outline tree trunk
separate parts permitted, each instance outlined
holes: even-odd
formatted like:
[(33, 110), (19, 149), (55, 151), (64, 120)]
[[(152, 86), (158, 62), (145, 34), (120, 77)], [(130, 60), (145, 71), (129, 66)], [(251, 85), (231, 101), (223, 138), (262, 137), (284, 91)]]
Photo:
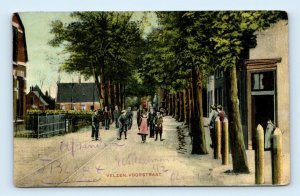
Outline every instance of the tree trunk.
[(181, 105), (180, 103), (181, 107), (180, 112), (180, 117), (179, 121), (182, 122), (185, 120), (185, 112), (184, 112), (186, 107), (185, 104), (184, 99), (185, 95), (184, 97), (184, 91), (182, 92), (180, 92), (180, 97)]
[(173, 114), (173, 103), (172, 94), (169, 94), (169, 107), (170, 107), (169, 111), (169, 115), (172, 116)]
[(189, 128), (191, 133), (191, 129), (192, 125), (191, 126), (192, 121), (191, 118), (192, 120), (193, 110), (193, 94), (192, 87), (190, 87), (189, 90), (189, 120), (188, 124), (189, 122)]
[[(99, 74), (95, 73), (95, 78), (96, 88), (99, 96), (99, 100), (101, 100), (102, 99), (101, 94), (101, 85), (99, 80), (98, 75)], [(93, 100), (94, 98), (98, 95), (94, 95)], [(100, 106), (101, 108), (101, 103)]]
[(100, 64), (100, 84), (101, 88), (100, 93), (100, 108), (102, 108), (106, 105), (105, 98), (106, 91), (104, 90), (106, 90), (105, 87), (105, 81), (104, 70), (104, 66), (102, 63), (102, 67)]
[(112, 105), (111, 96), (111, 82), (110, 78), (107, 82), (107, 103), (109, 108), (113, 107), (112, 106), (111, 103)]
[(115, 84), (115, 98), (116, 102), (115, 100), (116, 105), (119, 107), (120, 110), (120, 100), (119, 102), (120, 98), (119, 100), (120, 93), (119, 84), (120, 83)]
[(229, 119), (230, 123), (230, 133), (231, 146), (232, 156), (233, 168), (233, 172), (238, 173), (249, 173), (249, 169), (246, 154), (244, 141), (241, 121), (239, 108), (238, 97), (237, 81), (236, 70), (236, 66), (233, 66), (232, 68), (227, 71), (228, 79), (228, 87), (229, 92), (228, 93), (229, 97), (228, 102), (228, 108), (231, 119)]
[(124, 98), (125, 100), (124, 91), (124, 85), (120, 84), (120, 101), (121, 109), (123, 110), (125, 106), (125, 105)]
[(206, 143), (204, 125), (203, 119), (202, 98), (202, 87), (203, 87), (200, 74), (199, 72), (199, 68), (197, 66), (192, 69), (192, 82), (193, 94), (194, 100), (193, 98), (194, 105), (192, 123), (192, 154), (208, 154)]
[(176, 95), (175, 92), (172, 96), (172, 109), (173, 107), (172, 112), (172, 117), (175, 118), (176, 108)]
[(176, 107), (175, 118), (178, 122), (179, 121), (180, 111), (180, 99), (179, 92), (176, 92), (175, 96), (176, 102), (175, 101)]
[(110, 87), (110, 94), (111, 106), (112, 110), (114, 110), (115, 102), (115, 95), (114, 86), (111, 82)]
[(180, 92), (178, 92), (178, 103), (179, 103), (178, 107), (179, 105), (178, 110), (179, 110), (178, 113), (178, 121), (181, 122), (182, 122), (182, 107), (183, 109), (182, 100), (182, 95), (181, 97), (182, 93)]
[(188, 117), (188, 112), (189, 108), (188, 101), (188, 89), (185, 89), (183, 94), (184, 110), (184, 124), (187, 125), (188, 123), (189, 118)]

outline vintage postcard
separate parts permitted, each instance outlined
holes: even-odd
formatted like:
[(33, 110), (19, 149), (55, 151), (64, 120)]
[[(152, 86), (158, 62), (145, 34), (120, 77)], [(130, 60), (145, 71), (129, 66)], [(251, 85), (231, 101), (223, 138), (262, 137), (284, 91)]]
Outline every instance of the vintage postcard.
[(288, 17), (285, 11), (208, 11), (106, 12), (21, 12), (12, 14), (13, 52), (13, 110), (14, 142), (14, 182), (16, 187), (125, 186), (251, 186), (286, 185), (290, 183), (289, 79), (288, 43)]

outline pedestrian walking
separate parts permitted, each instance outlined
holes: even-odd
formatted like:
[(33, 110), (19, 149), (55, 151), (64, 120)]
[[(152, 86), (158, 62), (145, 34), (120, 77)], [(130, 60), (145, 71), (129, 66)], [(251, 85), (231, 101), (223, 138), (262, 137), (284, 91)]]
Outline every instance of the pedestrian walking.
[(94, 110), (94, 112), (92, 116), (92, 132), (91, 136), (93, 141), (96, 140), (98, 140), (99, 136), (99, 125), (100, 121), (99, 120), (98, 111), (96, 110)]
[(151, 108), (150, 111), (148, 121), (148, 123), (150, 131), (150, 138), (154, 138), (155, 127), (154, 120), (154, 119), (156, 115), (153, 108)]
[(118, 128), (119, 128), (118, 120), (120, 116), (120, 111), (117, 105), (116, 104), (114, 111), (113, 112), (113, 116), (115, 123), (115, 127)]
[(126, 115), (128, 119), (128, 130), (130, 130), (132, 126), (132, 122), (133, 114), (131, 108), (132, 107), (128, 107), (126, 113)]
[(211, 142), (210, 147), (213, 148), (215, 147), (215, 121), (218, 116), (218, 114), (217, 107), (215, 105), (211, 105), (210, 108), (211, 110), (209, 115), (208, 124), (210, 131)]
[(122, 136), (123, 131), (124, 132), (125, 140), (127, 139), (127, 133), (129, 122), (129, 118), (127, 114), (127, 111), (125, 110), (124, 109), (121, 113), (121, 114), (118, 119), (119, 129), (119, 137), (116, 139), (121, 140)]
[(160, 137), (160, 141), (163, 141), (162, 137), (163, 129), (163, 117), (160, 112), (157, 112), (155, 118), (154, 117), (155, 133), (156, 136), (155, 139), (156, 142), (158, 138), (158, 133)]
[(146, 112), (144, 111), (141, 115), (140, 120), (140, 124), (139, 122), (140, 126), (138, 128), (139, 130), (138, 134), (141, 135), (142, 141), (142, 143), (145, 143), (146, 141), (146, 137), (149, 133), (148, 128), (148, 123), (147, 125), (148, 119), (148, 112)]
[(104, 112), (104, 121), (105, 129), (108, 130), (109, 130), (109, 128), (111, 117), (111, 113), (108, 107), (106, 106), (105, 105)]

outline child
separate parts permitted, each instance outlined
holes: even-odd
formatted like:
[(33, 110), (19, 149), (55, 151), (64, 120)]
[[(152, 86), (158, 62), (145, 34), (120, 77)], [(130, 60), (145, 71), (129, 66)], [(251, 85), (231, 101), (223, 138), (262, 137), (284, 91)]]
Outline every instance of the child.
[(162, 129), (163, 118), (161, 114), (159, 113), (161, 112), (157, 112), (157, 114), (154, 119), (155, 131), (156, 136), (155, 141), (157, 141), (158, 135), (159, 133), (160, 137), (160, 141), (163, 141), (162, 137), (163, 127)]
[(121, 140), (122, 133), (123, 131), (125, 136), (125, 140), (127, 139), (127, 135), (128, 123), (128, 117), (126, 111), (127, 110), (123, 110), (121, 113), (121, 115), (120, 115), (118, 120), (119, 128), (119, 136), (118, 140)]

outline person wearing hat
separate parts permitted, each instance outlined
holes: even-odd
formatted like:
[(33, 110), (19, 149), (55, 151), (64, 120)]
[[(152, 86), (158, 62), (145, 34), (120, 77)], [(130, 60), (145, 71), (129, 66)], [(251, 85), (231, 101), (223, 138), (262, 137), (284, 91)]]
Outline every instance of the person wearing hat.
[(111, 119), (111, 112), (109, 107), (107, 106), (105, 106), (103, 114), (104, 114), (104, 119), (105, 129), (108, 130), (109, 130), (110, 121)]
[(148, 119), (148, 123), (150, 131), (150, 138), (154, 138), (155, 127), (154, 120), (154, 119), (156, 115), (153, 108), (150, 108), (149, 118)]
[(127, 139), (127, 135), (128, 123), (129, 123), (128, 119), (127, 112), (126, 110), (122, 110), (118, 120), (119, 128), (119, 138), (116, 139), (121, 140), (122, 134), (124, 132), (125, 137), (125, 141)]
[(120, 115), (120, 111), (117, 105), (116, 104), (115, 109), (113, 112), (113, 116), (115, 123), (115, 127), (118, 128), (119, 128), (118, 120)]
[(131, 107), (128, 107), (126, 113), (128, 120), (128, 130), (130, 130), (132, 125), (132, 120), (133, 114), (131, 110)]
[(162, 128), (163, 119), (162, 114), (161, 116), (160, 112), (157, 112), (155, 118), (154, 117), (155, 132), (156, 138), (155, 136), (155, 141), (157, 141), (158, 137), (158, 133), (160, 136), (160, 141), (163, 141), (162, 137), (163, 127)]
[(213, 105), (211, 105), (210, 108), (211, 109), (208, 120), (208, 126), (210, 130), (210, 135), (212, 144), (211, 142), (210, 146), (212, 148), (214, 148), (215, 144), (215, 121), (218, 116), (217, 106)]
[(92, 140), (98, 140), (99, 134), (99, 127), (100, 119), (99, 121), (98, 111), (96, 110), (94, 110), (94, 112), (92, 116), (92, 136), (91, 134)]

